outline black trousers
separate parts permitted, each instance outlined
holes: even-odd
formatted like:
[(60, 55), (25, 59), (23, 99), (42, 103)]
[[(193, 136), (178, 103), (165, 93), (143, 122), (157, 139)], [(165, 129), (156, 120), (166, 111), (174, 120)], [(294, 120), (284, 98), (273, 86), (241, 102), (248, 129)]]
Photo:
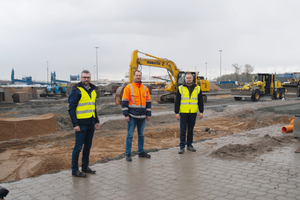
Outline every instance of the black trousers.
[[(190, 146), (192, 145), (193, 141), (193, 130), (195, 125), (197, 114), (198, 113), (180, 113), (180, 148), (185, 148), (185, 145)], [(187, 137), (186, 134), (186, 130), (187, 132)]]

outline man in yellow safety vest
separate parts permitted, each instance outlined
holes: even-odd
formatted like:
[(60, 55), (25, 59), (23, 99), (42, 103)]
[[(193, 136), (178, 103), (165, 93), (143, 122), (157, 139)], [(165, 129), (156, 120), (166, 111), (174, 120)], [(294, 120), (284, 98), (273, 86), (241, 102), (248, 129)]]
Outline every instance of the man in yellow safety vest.
[[(95, 91), (96, 86), (90, 83), (91, 81), (91, 73), (87, 70), (83, 70), (81, 74), (81, 82), (74, 86), (70, 94), (68, 99), (69, 103), (69, 109), (68, 109), (73, 125), (75, 133), (75, 143), (74, 148), (72, 154), (72, 175), (76, 177), (87, 177), (86, 173), (95, 174), (97, 171), (92, 170), (88, 167), (90, 150), (95, 129), (99, 129), (99, 121), (96, 110), (96, 99), (97, 95)], [(78, 159), (83, 146), (82, 159), (82, 172), (79, 171), (78, 166)]]
[[(192, 73), (185, 73), (185, 83), (179, 86), (176, 96), (175, 107), (175, 111), (176, 117), (180, 122), (180, 147), (179, 154), (183, 154), (185, 151), (185, 147), (187, 144), (187, 150), (194, 152), (197, 150), (192, 146), (193, 140), (193, 130), (194, 128), (198, 110), (199, 110), (199, 119), (203, 118), (203, 112), (204, 110), (202, 94), (201, 88), (193, 82), (194, 79)], [(187, 135), (186, 137), (186, 131), (188, 128)]]

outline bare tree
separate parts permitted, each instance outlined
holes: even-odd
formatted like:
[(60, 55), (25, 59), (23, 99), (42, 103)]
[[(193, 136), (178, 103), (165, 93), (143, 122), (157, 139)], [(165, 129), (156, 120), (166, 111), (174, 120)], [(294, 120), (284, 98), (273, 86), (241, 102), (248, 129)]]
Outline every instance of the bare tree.
[(246, 80), (248, 83), (249, 79), (249, 75), (254, 71), (254, 67), (248, 64), (245, 64), (244, 68), (245, 66), (244, 71), (246, 75)]
[(236, 79), (236, 81), (238, 81), (238, 77), (241, 71), (241, 66), (240, 66), (236, 63), (231, 65), (234, 67), (234, 72)]

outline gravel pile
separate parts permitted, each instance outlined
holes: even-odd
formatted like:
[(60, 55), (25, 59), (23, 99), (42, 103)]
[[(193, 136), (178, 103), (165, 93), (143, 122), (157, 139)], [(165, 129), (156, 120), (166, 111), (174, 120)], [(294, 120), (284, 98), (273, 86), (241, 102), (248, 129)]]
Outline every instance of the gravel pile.
[(223, 84), (216, 84), (217, 86), (223, 89), (229, 89), (238, 88), (238, 86), (232, 83), (227, 83)]

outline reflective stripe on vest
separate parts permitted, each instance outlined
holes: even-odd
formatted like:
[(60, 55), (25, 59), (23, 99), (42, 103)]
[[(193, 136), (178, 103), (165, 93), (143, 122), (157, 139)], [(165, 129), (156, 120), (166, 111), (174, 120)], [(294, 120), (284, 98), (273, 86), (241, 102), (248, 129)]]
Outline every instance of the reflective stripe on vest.
[(76, 108), (76, 115), (77, 119), (85, 119), (93, 117), (95, 117), (95, 109), (96, 93), (94, 90), (91, 93), (91, 98), (85, 89), (81, 87), (77, 87), (81, 92), (81, 97)]
[[(134, 94), (133, 87), (131, 83), (130, 85), (131, 93), (131, 97), (133, 105), (128, 105), (128, 107), (135, 108), (142, 108), (140, 107), (145, 108), (146, 108), (146, 104), (145, 106), (141, 105), (135, 105)], [(147, 97), (146, 88), (143, 84), (145, 96), (145, 102), (147, 102)], [(142, 103), (142, 100), (141, 101)]]
[(198, 109), (198, 95), (200, 92), (200, 86), (196, 86), (190, 96), (189, 90), (188, 88), (182, 85), (179, 87), (179, 91), (181, 95), (180, 109), (180, 113), (197, 113)]

